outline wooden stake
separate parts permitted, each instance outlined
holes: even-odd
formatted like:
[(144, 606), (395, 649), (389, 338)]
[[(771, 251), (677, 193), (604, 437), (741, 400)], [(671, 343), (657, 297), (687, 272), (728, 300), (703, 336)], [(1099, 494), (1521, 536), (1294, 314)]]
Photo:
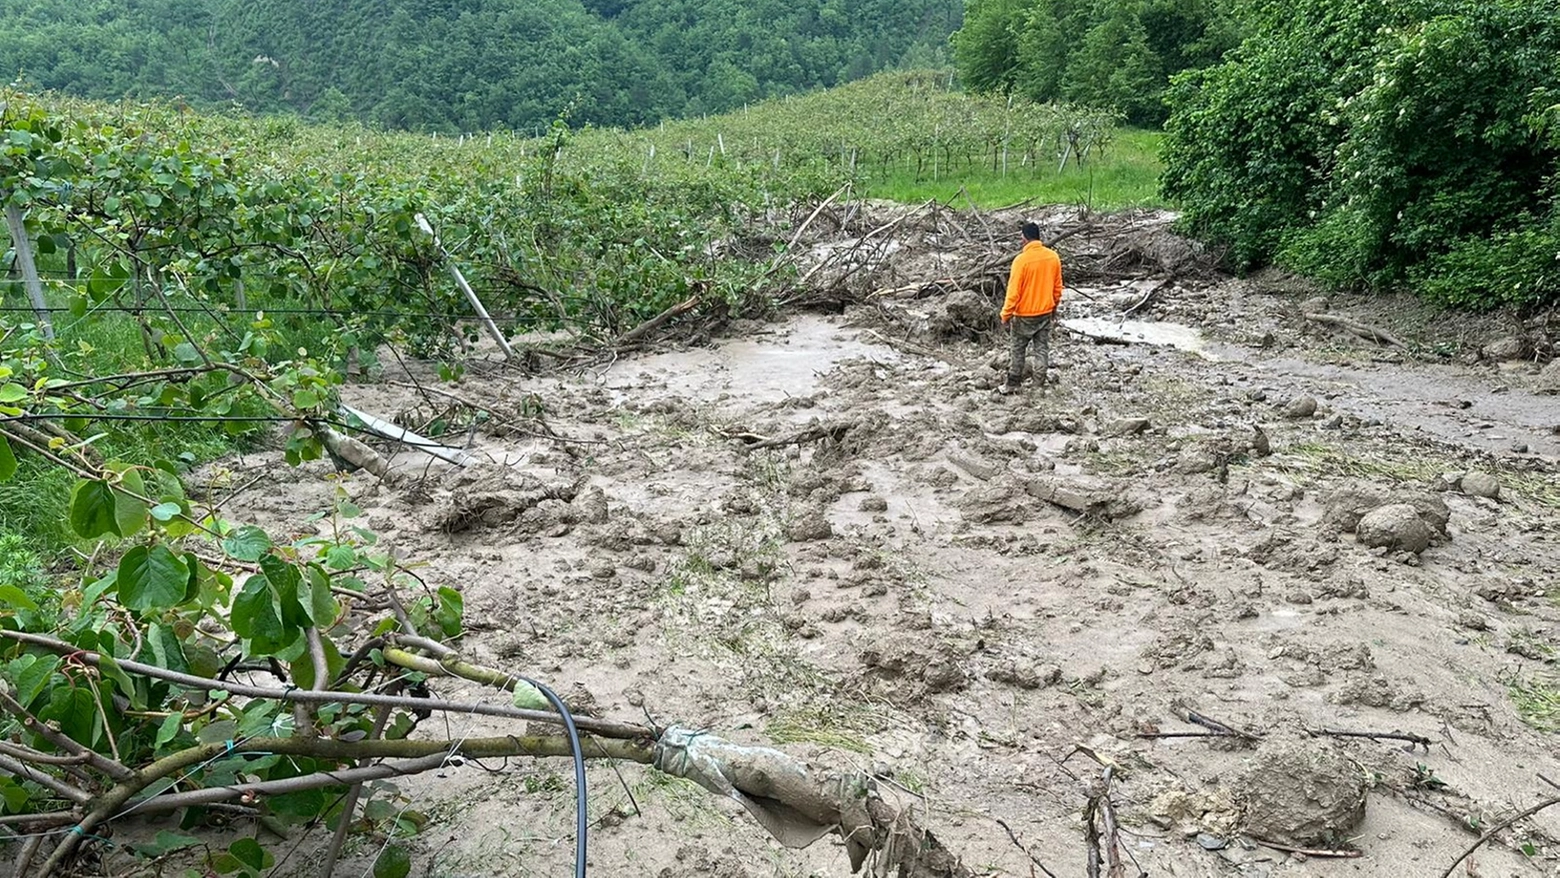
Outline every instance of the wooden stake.
[(445, 250), (430, 224), (423, 214), (417, 213), (414, 218), (419, 227), (433, 238), (436, 247), (445, 258), (447, 268), (502, 351), (507, 359), (514, 359), (515, 353), (456, 264), (452, 256)]
[(17, 266), (23, 275), (26, 292), (34, 310), (45, 339), (52, 340), (55, 336), (54, 331), (42, 290), (41, 281), (34, 259), (30, 240), (25, 231), (23, 214), (18, 206), (8, 202), (5, 208), (5, 217), (15, 253)]

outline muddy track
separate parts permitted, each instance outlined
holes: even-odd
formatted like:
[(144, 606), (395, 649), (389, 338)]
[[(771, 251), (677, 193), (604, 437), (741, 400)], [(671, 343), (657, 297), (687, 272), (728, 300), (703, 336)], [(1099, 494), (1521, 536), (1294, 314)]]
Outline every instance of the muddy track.
[[(1085, 874), (1084, 808), (1108, 763), (1127, 866), (1155, 876), (1438, 876), (1487, 827), (1553, 793), (1536, 776), (1560, 777), (1554, 737), (1524, 722), (1516, 696), (1552, 688), (1560, 633), (1556, 405), (1536, 360), (1431, 362), (1304, 319), (1299, 291), (1209, 275), (1159, 274), (1141, 255), (1124, 277), (1082, 279), (1064, 304), (1068, 320), (1096, 337), (1129, 328), (1122, 313), (1158, 284), (1131, 316), (1145, 333), (1195, 349), (1057, 334), (1057, 385), (997, 398), (986, 289), (905, 291), (905, 277), (970, 276), (992, 239), (927, 245), (936, 230), (907, 222), (903, 261), (888, 275), (858, 272), (842, 314), (734, 326), (709, 345), (637, 355), (601, 369), (538, 377), (493, 372), (449, 388), (489, 413), (470, 435), (480, 465), (458, 472), (407, 451), (395, 459), (415, 480), (392, 489), (363, 474), (327, 481), (325, 468), (286, 473), (286, 494), (240, 496), (229, 511), (285, 530), (326, 505), (339, 482), (393, 548), (428, 562), (428, 580), (464, 590), (472, 657), (541, 676), (607, 717), (675, 722), (875, 772), (976, 874), (1026, 876), (1037, 859), (1058, 875)], [(849, 873), (842, 850), (827, 840), (801, 852), (779, 848), (738, 807), (635, 766), (591, 768), (594, 875), (824, 876)], [(565, 765), (467, 765), (379, 793), (433, 818), (415, 844), (414, 875), (566, 875), (573, 799)], [(1560, 810), (1524, 821), (1475, 854), (1477, 876), (1555, 874)], [(349, 403), (418, 426), (435, 415), (459, 425), (470, 410), (390, 382), (348, 387)], [(1436, 319), (1395, 302), (1348, 311), (1430, 347), (1446, 340)], [(226, 462), (208, 475), (238, 483), (283, 467), (268, 452)], [(1456, 327), (1467, 350), (1512, 332), (1494, 322)], [(1360, 852), (1351, 860), (1287, 853), (1251, 840)], [(452, 735), (512, 732), (484, 718), (450, 718)], [(1403, 733), (1433, 743), (1318, 736), (1320, 730)], [(1077, 242), (1080, 263), (1110, 265), (1099, 237)], [(1240, 735), (1154, 737), (1211, 730), (1188, 717), (1217, 719)], [(365, 868), (374, 851), (367, 843), (341, 874)]]

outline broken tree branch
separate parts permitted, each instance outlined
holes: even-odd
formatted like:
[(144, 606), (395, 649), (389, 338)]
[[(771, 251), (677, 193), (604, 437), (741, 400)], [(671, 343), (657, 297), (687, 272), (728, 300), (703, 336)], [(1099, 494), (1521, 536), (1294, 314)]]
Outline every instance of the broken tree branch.
[(1296, 853), (1308, 856), (1323, 858), (1358, 858), (1363, 856), (1363, 852), (1357, 850), (1341, 849), (1321, 849), (1296, 847), (1274, 842), (1257, 837), (1252, 837), (1253, 841), (1264, 846), (1277, 850), (1289, 853)]

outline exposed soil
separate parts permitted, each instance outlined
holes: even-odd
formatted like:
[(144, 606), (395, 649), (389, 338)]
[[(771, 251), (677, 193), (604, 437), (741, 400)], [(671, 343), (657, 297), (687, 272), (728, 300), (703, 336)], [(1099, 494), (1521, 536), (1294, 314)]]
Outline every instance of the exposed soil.
[[(471, 436), (479, 465), (461, 472), (411, 451), (396, 458), (417, 479), (392, 488), (362, 473), (331, 480), (325, 463), (290, 472), (269, 452), (228, 461), (211, 474), (239, 485), (260, 474), (286, 491), (249, 490), (229, 503), (230, 515), (286, 530), (346, 490), (392, 548), (425, 562), (428, 581), (464, 590), (471, 657), (541, 677), (612, 718), (668, 721), (875, 772), (976, 875), (1039, 875), (999, 819), (1056, 875), (1085, 875), (1083, 808), (1107, 761), (1129, 861), (1151, 876), (1437, 876), (1489, 826), (1555, 792), (1536, 776), (1560, 777), (1555, 738), (1522, 721), (1511, 687), (1549, 681), (1559, 641), (1560, 401), (1538, 394), (1550, 344), (1545, 327), (1437, 316), (1404, 301), (1367, 301), (1346, 312), (1411, 344), (1391, 348), (1303, 316), (1312, 292), (1282, 278), (1224, 279), (1156, 216), (1117, 218), (1060, 246), (1079, 271), (1053, 343), (1056, 385), (998, 398), (990, 285), (925, 290), (929, 277), (963, 277), (1002, 240), (964, 241), (920, 215), (903, 220), (869, 272), (819, 268), (819, 290), (865, 285), (833, 301), (844, 313), (729, 326), (707, 345), (634, 355), (576, 373), (530, 376), (493, 368), (444, 389), (493, 413)], [(836, 838), (797, 852), (779, 847), (738, 806), (635, 765), (590, 767), (594, 875), (828, 876), (850, 872)], [(566, 763), (453, 767), (377, 794), (434, 818), (414, 845), (414, 876), (568, 875), (572, 854), (572, 784)], [(1560, 875), (1560, 808), (1523, 822), (1478, 852), (1462, 876)], [(353, 406), (419, 426), (451, 402), (385, 382), (347, 388)], [(1319, 729), (1409, 733), (1435, 742), (1412, 753), (1402, 741), (1309, 737)], [(1196, 731), (1189, 709), (1254, 737), (1146, 738), (1145, 734)], [(1525, 360), (1478, 360), (1479, 347), (1522, 332)], [(820, 259), (851, 250), (852, 229), (820, 226)], [(1253, 841), (1360, 851), (1352, 860), (1284, 853)], [(450, 717), (453, 736), (513, 731), (497, 720)], [(374, 852), (363, 842), (340, 874), (362, 874)], [(1003, 215), (979, 218), (996, 230), (1016, 227)], [(312, 875), (300, 853), (283, 869)], [(387, 376), (434, 386), (428, 374)]]

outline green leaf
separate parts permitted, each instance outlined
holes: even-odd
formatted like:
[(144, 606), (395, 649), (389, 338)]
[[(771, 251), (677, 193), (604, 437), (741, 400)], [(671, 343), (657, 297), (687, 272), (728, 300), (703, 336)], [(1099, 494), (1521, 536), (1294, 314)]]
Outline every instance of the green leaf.
[(130, 537), (145, 527), (149, 505), (142, 499), (146, 494), (145, 484), (138, 470), (121, 463), (109, 463), (106, 469), (120, 474), (118, 485), (114, 487), (115, 497), (115, 518), (120, 536)]
[(200, 352), (194, 345), (186, 341), (174, 346), (173, 353), (176, 360), (185, 365), (197, 365), (204, 362)]
[(310, 820), (317, 817), (325, 811), (329, 804), (325, 789), (312, 789), (272, 796), (266, 799), (267, 807), (272, 813), (297, 820)]
[(315, 624), (323, 629), (328, 627), (335, 621), (339, 611), (339, 606), (332, 593), (330, 577), (316, 565), (310, 565), (308, 569), (309, 601), (309, 608)]
[(254, 839), (244, 838), (233, 842), (228, 849), (228, 853), (246, 867), (257, 873), (269, 868), (274, 862), (274, 857), (270, 854)]
[(355, 566), (357, 562), (357, 552), (350, 546), (338, 545), (330, 548), (325, 555), (325, 564), (333, 570), (347, 570)]
[(223, 549), (229, 556), (242, 561), (257, 562), (270, 550), (273, 545), (269, 536), (260, 528), (252, 526), (244, 526), (222, 541)]
[(14, 475), (19, 467), (8, 441), (4, 437), (0, 437), (0, 482), (9, 481)]
[(122, 694), (130, 700), (132, 709), (139, 710), (144, 710), (146, 706), (131, 678), (123, 670), (115, 659), (106, 653), (101, 653), (98, 666), (101, 674), (107, 679), (112, 681)]
[(133, 849), (139, 854), (146, 857), (154, 858), (163, 856), (169, 853), (203, 844), (202, 839), (193, 836), (183, 835), (166, 830), (160, 830), (156, 835), (152, 843), (132, 845)]
[(105, 480), (80, 481), (74, 490), (69, 516), (72, 530), (81, 538), (92, 539), (107, 535), (120, 536), (119, 525), (115, 516), (115, 494), (112, 488)]
[(320, 404), (320, 398), (318, 393), (312, 390), (299, 390), (294, 392), (293, 397), (293, 404), (296, 409), (301, 410), (311, 409)]
[(403, 846), (396, 844), (391, 844), (384, 848), (375, 861), (373, 869), (373, 878), (407, 878), (411, 871), (411, 859), (409, 854)]
[(8, 383), (0, 386), (0, 403), (13, 404), (21, 401), (27, 398), (28, 394), (27, 390), (21, 385), (13, 383)]
[(87, 284), (87, 293), (94, 302), (101, 302), (124, 287), (130, 275), (128, 267), (122, 263), (113, 263), (96, 269), (89, 278)]
[(274, 555), (266, 555), (260, 562), (262, 570), (275, 590), (283, 620), (288, 625), (301, 628), (313, 626), (313, 622), (310, 610), (300, 598), (300, 587), (303, 583), (302, 574), (297, 567)]
[(61, 657), (25, 655), (11, 661), (7, 667), (7, 673), (17, 689), (13, 697), (25, 707), (32, 707), (33, 703), (50, 684), (52, 678), (62, 662)]
[(58, 686), (52, 691), (48, 706), (38, 714), (40, 719), (55, 722), (61, 731), (79, 743), (90, 747), (95, 745), (101, 728), (96, 699), (89, 690), (81, 686)]
[(18, 586), (6, 584), (8, 585), (0, 585), (0, 606), (7, 606), (29, 611), (38, 610), (38, 604)]
[(182, 729), (183, 721), (183, 714), (175, 710), (161, 724), (155, 738), (154, 747), (160, 748), (174, 740)]
[(125, 553), (118, 567), (119, 597), (121, 603), (129, 609), (142, 613), (157, 612), (172, 608), (182, 602), (187, 592), (190, 572), (185, 562), (163, 545), (150, 547), (138, 546)]
[(234, 597), (231, 615), (231, 622), (234, 632), (246, 639), (280, 640), (285, 634), (275, 592), (265, 574), (257, 574), (249, 577), (238, 595)]
[(18, 814), (24, 811), (31, 797), (27, 791), (9, 777), (0, 777), (0, 807), (0, 813)]
[(434, 618), (447, 637), (454, 637), (460, 634), (463, 614), (463, 598), (459, 592), (446, 586), (441, 586), (437, 592), (440, 601), (434, 611)]
[(153, 518), (159, 522), (165, 523), (179, 516), (183, 511), (182, 507), (178, 502), (162, 502), (151, 508), (150, 513)]
[(158, 666), (176, 672), (185, 673), (190, 670), (184, 654), (183, 645), (170, 626), (162, 624), (149, 626), (144, 638), (150, 651), (153, 662)]

